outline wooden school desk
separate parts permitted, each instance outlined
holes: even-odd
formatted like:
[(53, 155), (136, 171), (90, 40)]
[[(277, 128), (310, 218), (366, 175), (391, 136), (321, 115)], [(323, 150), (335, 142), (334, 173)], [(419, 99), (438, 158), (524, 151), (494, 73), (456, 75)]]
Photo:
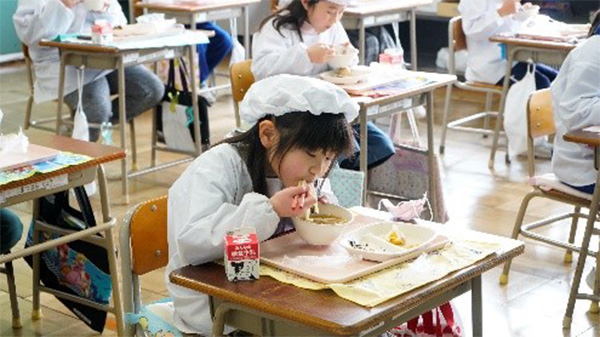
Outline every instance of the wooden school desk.
[[(33, 254), (33, 308), (32, 315), (39, 318), (40, 308), (40, 302), (39, 291), (49, 292), (53, 295), (109, 312), (115, 314), (119, 336), (123, 334), (123, 322), (119, 276), (117, 271), (115, 246), (113, 242), (113, 230), (116, 225), (116, 219), (110, 216), (110, 209), (103, 164), (108, 162), (125, 158), (125, 151), (118, 148), (94, 143), (86, 142), (38, 131), (26, 131), (30, 143), (40, 145), (62, 151), (66, 151), (89, 156), (91, 160), (77, 165), (69, 166), (53, 172), (42, 174), (36, 174), (26, 179), (8, 183), (0, 186), (0, 208), (6, 207), (30, 200), (34, 201), (32, 215), (33, 219), (37, 218), (39, 209), (38, 198), (74, 188), (95, 181), (97, 172), (98, 183), (102, 212), (102, 223), (94, 227), (79, 231), (55, 230), (65, 236), (4, 255), (0, 255), (0, 264)], [(39, 278), (39, 261), (41, 252), (75, 240), (87, 240), (95, 244), (105, 247), (107, 251), (112, 285), (113, 305), (102, 305), (67, 294), (64, 294), (40, 285)], [(102, 233), (105, 238), (98, 238), (97, 233)], [(56, 228), (48, 225), (41, 225), (41, 227)]]
[[(118, 69), (119, 120), (120, 146), (125, 151), (127, 147), (127, 139), (125, 135), (126, 122), (125, 101), (125, 79), (124, 71), (125, 67), (188, 55), (190, 78), (195, 78), (197, 74), (194, 61), (195, 45), (199, 43), (208, 43), (208, 38), (204, 32), (196, 31), (197, 32), (187, 31), (183, 34), (160, 38), (145, 39), (141, 35), (135, 42), (126, 42), (113, 45), (97, 45), (88, 43), (68, 41), (63, 42), (43, 40), (39, 43), (41, 46), (58, 48), (60, 53), (60, 66), (56, 133), (58, 134), (63, 123), (62, 116), (62, 109), (64, 98), (65, 66), (86, 67), (97, 69)], [(137, 170), (136, 148), (131, 149), (133, 153), (132, 162), (135, 172), (129, 172), (127, 160), (123, 158), (121, 168), (122, 192), (124, 203), (128, 203), (128, 178), (144, 174), (192, 160), (201, 153), (201, 146), (200, 127), (198, 118), (194, 118), (194, 131), (196, 149), (192, 152), (178, 151), (156, 146), (156, 127), (153, 128), (152, 145), (152, 166), (142, 170)], [(155, 150), (168, 151), (187, 154), (191, 157), (155, 166)], [(192, 97), (197, 97), (196, 81), (191, 81)], [(198, 109), (197, 100), (193, 100), (193, 106), (194, 116), (198, 116)], [(153, 118), (153, 126), (155, 122)]]
[[(280, 282), (270, 277), (264, 276), (255, 281), (231, 282), (227, 280), (223, 266), (215, 263), (184, 267), (170, 272), (170, 282), (209, 295), (211, 310), (213, 316), (213, 336), (222, 336), (224, 324), (258, 335), (275, 336), (332, 336), (376, 336), (448, 301), (470, 290), (472, 295), (473, 336), (482, 336), (482, 307), (481, 274), (524, 252), (523, 242), (505, 238), (495, 237), (501, 244), (495, 253), (468, 266), (371, 308), (361, 306), (338, 296), (331, 289), (313, 291)], [(477, 235), (489, 235), (468, 230), (452, 228), (460, 233), (465, 232)]]
[(507, 60), (507, 65), (502, 90), (499, 112), (499, 116), (494, 134), (492, 149), (489, 161), (489, 167), (493, 169), (499, 135), (499, 131), (503, 123), (503, 119), (506, 97), (509, 87), (511, 74), (514, 61), (525, 62), (530, 59), (536, 63), (542, 63), (551, 65), (560, 66), (570, 51), (577, 46), (569, 42), (558, 42), (528, 39), (511, 36), (502, 36), (498, 35), (490, 37), (490, 41), (505, 45), (505, 52)]
[[(167, 18), (175, 18), (178, 23), (189, 25), (191, 29), (196, 29), (196, 23), (231, 19), (235, 20), (239, 17), (244, 17), (244, 39), (245, 55), (246, 59), (250, 59), (250, 43), (249, 14), (248, 9), (251, 4), (259, 3), (261, 0), (223, 0), (197, 1), (183, 0), (165, 1), (155, 0), (151, 2), (138, 0), (134, 7), (142, 9), (146, 13), (164, 13)], [(235, 39), (237, 32), (231, 32)]]
[[(367, 166), (368, 141), (367, 132), (367, 121), (383, 117), (425, 104), (426, 108), (427, 132), (428, 166), (430, 168), (434, 167), (434, 154), (435, 148), (433, 134), (433, 93), (435, 89), (445, 87), (450, 84), (454, 83), (457, 79), (454, 75), (419, 72), (408, 71), (409, 76), (421, 74), (430, 81), (425, 85), (413, 88), (387, 96), (376, 98), (361, 99), (359, 103), (360, 107), (359, 115), (360, 131), (360, 169), (365, 175), (363, 193), (363, 205), (366, 200), (367, 192), (367, 177), (368, 173)], [(429, 178), (428, 195), (432, 210), (436, 210), (436, 198), (434, 197), (436, 189), (436, 182), (434, 178), (433, 169), (428, 170)], [(435, 211), (433, 214), (433, 221), (439, 221), (441, 215)], [(403, 78), (407, 74), (400, 74), (397, 79)], [(395, 80), (390, 77), (390, 81)]]
[(416, 23), (416, 7), (424, 5), (430, 5), (434, 0), (397, 0), (393, 1), (387, 0), (372, 1), (364, 1), (354, 6), (348, 6), (344, 12), (341, 22), (346, 29), (358, 29), (359, 35), (359, 64), (365, 64), (365, 54), (366, 46), (365, 29), (369, 27), (378, 26), (393, 23), (408, 21), (410, 22), (411, 66), (413, 70), (417, 70), (417, 46)]
[[(591, 132), (580, 130), (576, 130), (566, 133), (563, 137), (564, 140), (571, 142), (590, 146), (594, 148), (594, 168), (598, 171), (597, 175), (596, 184), (592, 198), (590, 209), (586, 225), (582, 244), (575, 273), (571, 287), (571, 289), (563, 324), (563, 328), (570, 328), (576, 299), (584, 299), (591, 300), (596, 302), (600, 301), (600, 293), (599, 289), (594, 289), (593, 295), (582, 293), (578, 293), (586, 258), (588, 256), (590, 240), (594, 230), (594, 225), (597, 219), (597, 215), (599, 210), (600, 196), (600, 134), (595, 132)], [(600, 261), (597, 256), (596, 264), (596, 268), (600, 267)]]

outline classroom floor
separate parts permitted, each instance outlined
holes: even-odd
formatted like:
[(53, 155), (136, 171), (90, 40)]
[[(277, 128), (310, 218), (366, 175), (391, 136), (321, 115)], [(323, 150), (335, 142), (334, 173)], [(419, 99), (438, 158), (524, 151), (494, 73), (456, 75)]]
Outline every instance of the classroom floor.
[[(525, 253), (514, 260), (508, 286), (499, 286), (498, 278), (502, 269), (496, 268), (483, 275), (483, 328), (485, 336), (600, 336), (600, 320), (598, 315), (588, 313), (589, 302), (581, 300), (576, 305), (571, 331), (562, 330), (562, 322), (575, 265), (563, 263), (564, 251), (526, 239)], [(449, 131), (445, 155), (440, 157), (446, 204), (451, 221), (447, 225), (477, 230), (503, 236), (510, 235), (522, 197), (530, 190), (526, 182), (526, 165), (523, 159), (515, 157), (509, 166), (504, 163), (504, 151), (499, 151), (494, 171), (487, 168), (491, 140), (477, 135)], [(23, 328), (18, 330), (11, 329), (11, 311), (5, 275), (0, 275), (0, 336), (89, 336), (96, 335), (62, 306), (53, 296), (42, 293), (43, 319), (31, 321), (32, 273), (28, 265), (21, 259), (15, 262), (18, 296)], [(0, 108), (5, 114), (1, 130), (5, 133), (17, 131), (22, 124), (28, 93), (24, 64), (18, 62), (0, 66)], [(121, 220), (129, 208), (139, 202), (166, 194), (169, 187), (185, 169), (185, 164), (165, 170), (132, 179), (130, 183), (130, 204), (122, 205), (120, 181), (109, 181), (112, 214)], [(226, 92), (221, 92), (216, 103), (209, 110), (212, 143), (219, 140), (234, 127), (232, 97)], [(149, 166), (151, 115), (147, 113), (136, 119), (136, 126), (140, 167)], [(167, 296), (163, 271), (155, 271), (142, 278), (143, 300), (147, 302)], [(483, 107), (483, 97), (458, 91), (453, 97), (452, 115), (463, 115)], [(526, 220), (534, 220), (567, 210), (564, 206), (548, 202), (533, 201)], [(470, 293), (454, 301), (462, 318), (465, 336), (471, 336)], [(445, 90), (438, 90), (435, 97), (436, 143), (439, 144), (441, 114)], [(46, 103), (34, 106), (33, 114), (36, 118), (55, 115), (56, 103)], [(30, 220), (30, 202), (11, 207), (26, 225)], [(567, 221), (541, 231), (561, 237), (568, 236)], [(114, 319), (110, 314), (103, 336), (116, 336)], [(106, 167), (109, 178), (120, 175), (120, 166), (115, 162)], [(549, 172), (550, 161), (538, 161), (538, 172)], [(177, 156), (160, 153), (158, 162)], [(99, 198), (95, 196), (91, 199), (96, 210), (99, 205)], [(588, 259), (585, 273), (591, 268), (594, 260)], [(425, 135), (424, 122), (420, 121), (421, 136)], [(219, 77), (219, 83), (228, 80)], [(23, 246), (24, 239), (16, 248)]]

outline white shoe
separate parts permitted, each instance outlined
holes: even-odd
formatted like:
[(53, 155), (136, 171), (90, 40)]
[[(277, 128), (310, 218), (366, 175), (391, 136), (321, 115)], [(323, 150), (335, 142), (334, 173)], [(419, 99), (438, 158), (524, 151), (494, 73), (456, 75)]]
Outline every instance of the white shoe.
[(586, 277), (586, 283), (592, 290), (594, 289), (595, 275), (595, 267), (593, 267)]
[(418, 119), (424, 119), (426, 116), (427, 112), (424, 106), (418, 106), (413, 108), (412, 108), (414, 116)]
[[(534, 147), (534, 158), (541, 159), (549, 160), (552, 158), (553, 150), (553, 146), (552, 144), (547, 142), (548, 141), (544, 141)], [(524, 152), (518, 155), (520, 157), (527, 158), (527, 152)]]
[(534, 154), (535, 158), (542, 159), (550, 159), (552, 158), (553, 150), (553, 144), (549, 143), (545, 141), (540, 144), (534, 147)]
[(206, 83), (204, 83), (200, 85), (199, 95), (205, 98), (210, 105), (213, 105), (216, 101), (216, 95), (215, 90), (211, 90)]

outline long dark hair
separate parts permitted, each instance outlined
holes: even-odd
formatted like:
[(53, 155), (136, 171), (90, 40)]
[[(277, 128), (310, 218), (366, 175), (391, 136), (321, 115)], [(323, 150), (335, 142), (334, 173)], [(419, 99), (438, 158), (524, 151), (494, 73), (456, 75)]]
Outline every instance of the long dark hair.
[(267, 195), (266, 169), (270, 162), (269, 154), (260, 141), (259, 130), (259, 124), (265, 120), (272, 120), (279, 135), (279, 139), (271, 154), (273, 158), (283, 158), (290, 150), (295, 149), (305, 150), (309, 152), (316, 152), (320, 150), (334, 153), (338, 156), (343, 154), (349, 156), (353, 153), (353, 131), (343, 114), (324, 113), (320, 115), (315, 115), (309, 112), (295, 112), (276, 117), (269, 115), (261, 119), (250, 129), (241, 135), (226, 139), (222, 143), (238, 144), (241, 152), (246, 154), (245, 160), (253, 185), (253, 191)]
[(590, 37), (594, 35), (600, 26), (600, 10), (598, 10), (594, 13), (593, 17), (590, 30), (589, 29), (588, 37)]
[[(271, 18), (275, 18), (272, 23), (274, 28), (281, 34), (281, 27), (288, 28), (297, 32), (302, 42), (303, 38), (301, 32), (301, 27), (307, 19), (308, 14), (307, 11), (302, 4), (301, 0), (292, 0), (290, 4), (287, 6), (270, 15), (262, 21), (259, 27), (259, 31)], [(320, 0), (308, 0), (308, 8), (313, 8)]]

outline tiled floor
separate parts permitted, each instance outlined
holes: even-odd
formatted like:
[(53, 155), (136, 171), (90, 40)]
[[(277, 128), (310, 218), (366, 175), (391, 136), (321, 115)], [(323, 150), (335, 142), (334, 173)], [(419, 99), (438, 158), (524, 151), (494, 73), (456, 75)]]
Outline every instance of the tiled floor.
[[(503, 286), (498, 285), (499, 267), (483, 275), (484, 331), (485, 336), (600, 336), (599, 317), (587, 312), (590, 303), (583, 301), (577, 303), (571, 331), (564, 331), (561, 326), (575, 263), (563, 264), (563, 251), (526, 239), (526, 252), (514, 261), (509, 285)], [(525, 163), (516, 157), (510, 165), (505, 165), (502, 150), (498, 155), (495, 170), (486, 168), (491, 140), (472, 135), (449, 132), (445, 155), (440, 158), (446, 203), (451, 219), (449, 226), (458, 226), (506, 236), (510, 235), (522, 197), (528, 192)], [(0, 277), (0, 336), (86, 336), (95, 334), (78, 320), (50, 295), (43, 294), (42, 299), (44, 318), (38, 321), (31, 321), (31, 270), (23, 260), (15, 261), (17, 284), (23, 327), (18, 330), (11, 329), (11, 316), (5, 277)], [(24, 111), (28, 93), (24, 68), (21, 63), (0, 67), (0, 107), (6, 114), (0, 130), (5, 133), (16, 131), (23, 122)], [(112, 212), (118, 219), (122, 219), (128, 208), (139, 202), (164, 194), (186, 166), (180, 166), (132, 179), (129, 205), (122, 205), (120, 195), (120, 183), (116, 181), (109, 182)], [(221, 139), (234, 126), (232, 98), (224, 92), (209, 111), (213, 142)], [(149, 164), (150, 115), (146, 113), (136, 121), (140, 163), (142, 167)], [(142, 280), (144, 301), (150, 301), (166, 296), (163, 271), (147, 274)], [(454, 97), (452, 114), (464, 114), (482, 107), (482, 98), (459, 92)], [(531, 220), (566, 210), (557, 204), (534, 201), (527, 219)], [(470, 297), (467, 293), (455, 301), (465, 326), (465, 336), (470, 336)], [(34, 116), (53, 116), (56, 103), (45, 103), (34, 107)], [(11, 206), (26, 224), (30, 221), (30, 203)], [(440, 120), (444, 91), (440, 89), (435, 98), (436, 120)], [(565, 226), (557, 225), (543, 231), (561, 236), (567, 236)], [(112, 164), (107, 166), (108, 176), (119, 176), (119, 165)], [(116, 335), (111, 315), (103, 335)], [(539, 171), (549, 171), (549, 161), (541, 161), (538, 166)], [(159, 161), (174, 156), (159, 154)], [(96, 196), (91, 198), (96, 209), (99, 203)], [(441, 128), (436, 125), (436, 136)], [(588, 270), (593, 260), (588, 259)]]

